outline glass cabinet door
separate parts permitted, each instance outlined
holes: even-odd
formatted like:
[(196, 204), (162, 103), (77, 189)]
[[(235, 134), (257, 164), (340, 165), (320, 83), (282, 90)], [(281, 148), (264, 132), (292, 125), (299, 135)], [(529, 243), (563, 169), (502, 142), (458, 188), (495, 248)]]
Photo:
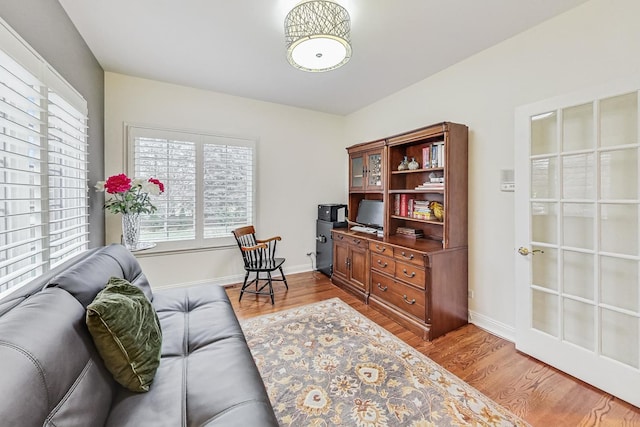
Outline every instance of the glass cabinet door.
[(367, 158), (368, 165), (367, 170), (367, 187), (382, 187), (382, 157), (381, 153), (370, 153)]
[(351, 177), (350, 175), (350, 188), (358, 188), (362, 189), (364, 186), (364, 157), (360, 156), (354, 157), (349, 158), (351, 163), (350, 168)]

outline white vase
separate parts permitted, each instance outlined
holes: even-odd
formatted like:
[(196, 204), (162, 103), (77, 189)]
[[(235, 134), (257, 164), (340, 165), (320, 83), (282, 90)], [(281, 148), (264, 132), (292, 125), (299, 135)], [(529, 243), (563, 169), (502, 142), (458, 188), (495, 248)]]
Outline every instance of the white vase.
[(128, 249), (132, 250), (137, 248), (139, 240), (140, 228), (140, 218), (139, 214), (135, 213), (126, 213), (122, 215), (122, 242), (124, 246)]
[(408, 169), (411, 170), (415, 170), (419, 168), (419, 163), (414, 159), (416, 158), (412, 158), (411, 162), (408, 163)]

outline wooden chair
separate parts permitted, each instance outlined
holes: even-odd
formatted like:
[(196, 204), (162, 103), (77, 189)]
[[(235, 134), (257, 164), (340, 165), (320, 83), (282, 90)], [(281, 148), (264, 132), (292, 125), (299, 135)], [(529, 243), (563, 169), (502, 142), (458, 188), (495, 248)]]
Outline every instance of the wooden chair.
[[(276, 258), (275, 254), (277, 242), (281, 240), (280, 235), (263, 240), (256, 239), (254, 227), (250, 225), (233, 230), (234, 235), (242, 255), (246, 272), (243, 285), (240, 293), (239, 302), (245, 292), (262, 295), (270, 295), (271, 303), (274, 304), (274, 295), (272, 281), (283, 281), (288, 291), (288, 285), (281, 266), (285, 262), (285, 258)], [(273, 278), (271, 274), (274, 270), (279, 270), (281, 278)], [(252, 281), (248, 282), (249, 276), (252, 272), (256, 272), (256, 277)], [(246, 289), (255, 282), (255, 290)], [(260, 273), (266, 273), (266, 278), (260, 279)], [(259, 287), (260, 281), (264, 279), (265, 283)], [(268, 290), (264, 290), (267, 286)]]

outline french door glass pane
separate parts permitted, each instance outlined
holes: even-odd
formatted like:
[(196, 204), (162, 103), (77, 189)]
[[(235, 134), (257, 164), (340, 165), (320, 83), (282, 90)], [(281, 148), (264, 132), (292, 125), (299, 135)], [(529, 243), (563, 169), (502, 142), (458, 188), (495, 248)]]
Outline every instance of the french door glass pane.
[(600, 153), (600, 163), (601, 177), (600, 181), (601, 193), (601, 198), (606, 199), (627, 199), (634, 200), (638, 198), (638, 179), (637, 172), (638, 160), (637, 149), (627, 149), (623, 150), (604, 151)]
[(601, 315), (602, 329), (601, 335), (602, 345), (602, 354), (633, 367), (638, 368), (639, 355), (638, 351), (639, 345), (638, 341), (639, 333), (639, 321), (638, 317), (606, 309), (602, 309)]
[(533, 241), (544, 243), (557, 243), (557, 203), (533, 202), (531, 207), (532, 235)]
[(600, 101), (600, 145), (604, 147), (621, 145), (634, 144), (638, 142), (637, 127), (638, 105), (637, 92), (614, 97)]
[(594, 232), (594, 228), (595, 205), (582, 203), (565, 203), (563, 206), (563, 245), (571, 247), (589, 249), (593, 249), (594, 241), (593, 236)]
[(556, 337), (558, 336), (558, 296), (533, 289), (532, 292), (532, 327), (538, 330), (549, 334)]
[(600, 272), (601, 302), (611, 306), (636, 312), (640, 312), (639, 301), (639, 261), (626, 259), (604, 256), (600, 256)]
[(532, 117), (531, 124), (531, 154), (534, 155), (557, 153), (557, 114), (554, 112), (548, 112)]
[(563, 298), (563, 330), (564, 340), (589, 350), (595, 351), (595, 306), (579, 301)]
[(535, 199), (545, 199), (558, 197), (556, 189), (558, 185), (557, 176), (557, 162), (555, 157), (550, 157), (548, 158), (540, 158), (532, 160), (531, 165), (531, 197)]
[(593, 104), (589, 103), (569, 108), (563, 110), (563, 151), (571, 151), (595, 148), (593, 132)]
[(545, 252), (532, 257), (532, 280), (533, 284), (539, 287), (542, 287), (553, 290), (558, 290), (557, 269), (557, 257), (558, 251), (553, 248), (548, 248), (534, 247), (533, 249), (543, 250)]
[(580, 297), (592, 301), (594, 300), (594, 267), (595, 257), (593, 254), (589, 254), (565, 250), (563, 253), (563, 274), (564, 294)]
[(602, 204), (600, 210), (600, 231), (601, 251), (607, 252), (631, 255), (638, 255), (638, 208), (636, 204)]
[(594, 153), (585, 153), (581, 154), (563, 156), (562, 160), (563, 176), (563, 198), (568, 199), (595, 199), (595, 176)]

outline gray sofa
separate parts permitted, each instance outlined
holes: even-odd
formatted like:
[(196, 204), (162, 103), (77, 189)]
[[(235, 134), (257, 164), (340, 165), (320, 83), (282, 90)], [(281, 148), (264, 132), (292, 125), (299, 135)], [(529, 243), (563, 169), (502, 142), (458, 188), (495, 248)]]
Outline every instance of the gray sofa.
[[(261, 378), (250, 353), (236, 317), (224, 290), (217, 286), (202, 286), (153, 292), (135, 257), (119, 244), (89, 251), (0, 301), (0, 424), (4, 427), (54, 426), (58, 427), (137, 426), (171, 427), (186, 426), (278, 426)], [(142, 289), (157, 311), (163, 335), (161, 361), (149, 393), (130, 392), (115, 382), (97, 352), (85, 323), (85, 308), (112, 276), (123, 278)]]

